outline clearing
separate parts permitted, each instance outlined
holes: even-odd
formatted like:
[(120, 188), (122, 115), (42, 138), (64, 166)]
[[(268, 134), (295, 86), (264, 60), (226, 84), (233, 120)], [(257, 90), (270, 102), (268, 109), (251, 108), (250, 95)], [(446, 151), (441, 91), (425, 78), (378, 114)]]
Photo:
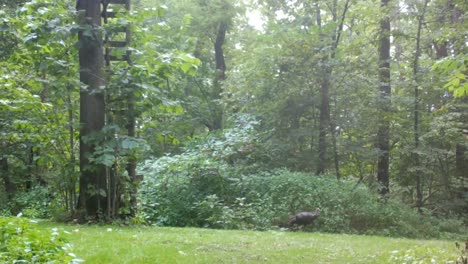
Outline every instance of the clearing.
[(430, 240), (417, 240), (400, 238), (303, 232), (269, 231), (265, 232), (221, 230), (190, 228), (97, 226), (66, 225), (51, 223), (43, 223), (40, 228), (49, 229), (55, 227), (70, 232), (68, 238), (73, 245), (73, 252), (87, 263), (231, 263), (448, 263), (454, 263), (461, 253), (454, 247), (454, 241)]

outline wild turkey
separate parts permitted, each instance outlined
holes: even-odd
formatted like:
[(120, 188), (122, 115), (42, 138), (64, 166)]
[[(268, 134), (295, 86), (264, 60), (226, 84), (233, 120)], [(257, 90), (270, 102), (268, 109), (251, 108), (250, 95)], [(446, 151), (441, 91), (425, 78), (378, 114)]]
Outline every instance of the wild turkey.
[(301, 212), (290, 218), (289, 222), (289, 226), (298, 225), (300, 225), (305, 226), (313, 223), (320, 215), (320, 208), (316, 208), (315, 212)]

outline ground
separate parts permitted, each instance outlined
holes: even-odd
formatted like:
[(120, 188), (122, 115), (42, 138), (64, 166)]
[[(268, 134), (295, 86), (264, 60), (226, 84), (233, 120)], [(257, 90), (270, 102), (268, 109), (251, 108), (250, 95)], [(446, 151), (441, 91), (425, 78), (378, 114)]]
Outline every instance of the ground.
[(96, 226), (64, 225), (52, 223), (45, 223), (40, 226), (46, 229), (56, 227), (69, 232), (68, 238), (74, 247), (73, 252), (87, 263), (237, 263), (448, 263), (454, 263), (461, 253), (455, 248), (454, 241), (430, 240), (418, 240), (397, 238), (304, 232), (271, 231), (265, 232), (220, 230), (188, 228), (134, 227)]

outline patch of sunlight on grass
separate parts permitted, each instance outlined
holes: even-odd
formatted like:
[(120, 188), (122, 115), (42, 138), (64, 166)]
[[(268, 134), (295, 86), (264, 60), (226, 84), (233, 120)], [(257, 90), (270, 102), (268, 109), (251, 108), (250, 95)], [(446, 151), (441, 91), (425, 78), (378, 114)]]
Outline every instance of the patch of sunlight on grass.
[(188, 228), (136, 227), (91, 226), (66, 225), (51, 223), (42, 223), (42, 228), (51, 228), (57, 226), (71, 232), (69, 239), (74, 247), (73, 252), (87, 263), (216, 263), (443, 263), (456, 260), (459, 255), (453, 242), (434, 240), (416, 240), (396, 238), (334, 234), (291, 232), (272, 231), (264, 232), (219, 230)]

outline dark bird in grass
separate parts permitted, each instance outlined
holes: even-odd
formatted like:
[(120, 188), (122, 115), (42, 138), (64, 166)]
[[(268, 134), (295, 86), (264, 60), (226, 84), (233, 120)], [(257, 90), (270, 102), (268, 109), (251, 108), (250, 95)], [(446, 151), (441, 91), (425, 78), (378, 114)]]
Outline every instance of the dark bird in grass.
[(313, 223), (320, 215), (320, 208), (315, 208), (317, 209), (313, 212), (302, 212), (298, 213), (289, 219), (289, 226), (298, 225), (305, 226)]

